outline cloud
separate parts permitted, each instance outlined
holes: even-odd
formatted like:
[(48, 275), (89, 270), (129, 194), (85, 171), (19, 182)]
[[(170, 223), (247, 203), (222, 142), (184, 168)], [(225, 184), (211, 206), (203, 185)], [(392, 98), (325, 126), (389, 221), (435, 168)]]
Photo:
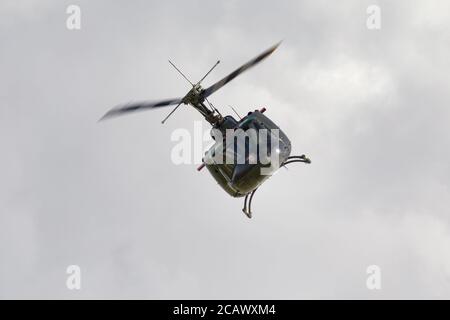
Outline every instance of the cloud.
[[(137, 1), (132, 3), (79, 1), (82, 12), (81, 31), (68, 31), (65, 26), (65, 4), (50, 1), (1, 4), (0, 99), (0, 212), (1, 298), (435, 298), (450, 297), (449, 274), (449, 190), (448, 73), (450, 48), (447, 38), (446, 2), (392, 1), (377, 1), (382, 11), (382, 29), (376, 32), (366, 29), (366, 8), (373, 2), (285, 1), (275, 5), (267, 0), (256, 3), (195, 1), (190, 3)], [(198, 79), (220, 58), (222, 64), (204, 81), (207, 86), (282, 38), (284, 42), (271, 57), (212, 96), (211, 101), (226, 113), (229, 103), (242, 113), (260, 106), (268, 107), (267, 114), (290, 136), (295, 154), (306, 154), (313, 160), (310, 166), (293, 166), (276, 174), (259, 189), (254, 198), (254, 220), (248, 221), (240, 211), (242, 202), (226, 195), (207, 172), (196, 173), (195, 166), (175, 166), (170, 162), (171, 132), (178, 127), (190, 130), (200, 115), (184, 106), (162, 127), (160, 122), (169, 110), (140, 113), (102, 123), (96, 122), (111, 106), (131, 100), (181, 97), (190, 87), (165, 61), (170, 58), (192, 79)], [(77, 263), (82, 268), (82, 291), (66, 290), (66, 266)], [(382, 271), (382, 291), (372, 292), (365, 287), (367, 265), (378, 264)]]

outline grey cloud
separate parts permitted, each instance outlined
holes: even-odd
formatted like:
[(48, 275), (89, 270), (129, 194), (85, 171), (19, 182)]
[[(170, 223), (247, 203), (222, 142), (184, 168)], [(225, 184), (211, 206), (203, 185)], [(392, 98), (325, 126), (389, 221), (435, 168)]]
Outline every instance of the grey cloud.
[[(65, 8), (73, 1), (21, 1), (20, 5), (8, 0), (0, 5), (0, 89), (0, 259), (0, 298), (433, 298), (450, 298), (449, 174), (448, 87), (449, 79), (448, 4), (444, 1), (349, 1), (334, 3), (323, 1), (242, 2), (76, 1), (82, 10), (82, 30), (69, 32), (65, 27)], [(189, 88), (166, 61), (172, 58), (191, 79), (198, 79), (219, 58), (223, 62), (205, 82), (210, 84), (280, 39), (285, 39), (279, 49), (266, 62), (238, 78), (211, 98), (224, 111), (230, 103), (242, 113), (261, 105), (268, 106), (268, 114), (284, 129), (293, 143), (294, 152), (312, 157), (312, 165), (282, 170), (259, 189), (254, 201), (255, 218), (249, 222), (240, 211), (241, 201), (228, 197), (206, 172), (197, 173), (194, 166), (175, 166), (170, 162), (171, 130), (182, 127), (192, 130), (192, 123), (201, 116), (183, 107), (162, 127), (159, 122), (169, 111), (164, 109), (96, 123), (111, 106), (134, 99), (177, 97)], [(65, 268), (72, 263), (82, 267), (82, 290), (77, 292), (65, 289)], [(378, 264), (382, 270), (383, 289), (376, 293), (365, 288), (367, 265)], [(370, 31), (365, 28), (366, 6), (376, 3), (382, 8), (382, 30)]]

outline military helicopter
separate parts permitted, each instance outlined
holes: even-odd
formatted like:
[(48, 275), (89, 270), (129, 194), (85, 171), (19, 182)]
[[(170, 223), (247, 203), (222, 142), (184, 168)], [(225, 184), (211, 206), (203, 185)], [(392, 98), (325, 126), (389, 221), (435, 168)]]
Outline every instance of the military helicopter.
[[(264, 115), (266, 108), (249, 112), (246, 116), (237, 120), (231, 115), (222, 116), (218, 109), (209, 101), (208, 97), (245, 71), (262, 61), (274, 52), (281, 43), (277, 43), (240, 67), (224, 78), (205, 89), (201, 86), (202, 82), (220, 62), (220, 60), (196, 83), (191, 82), (169, 59), (170, 63), (192, 87), (187, 94), (180, 98), (169, 99), (157, 101), (147, 101), (133, 102), (116, 106), (105, 114), (100, 120), (138, 111), (176, 105), (174, 109), (162, 120), (163, 125), (181, 104), (190, 105), (198, 111), (212, 127), (211, 135), (215, 142), (203, 157), (203, 162), (197, 170), (199, 171), (206, 166), (208, 170), (221, 187), (232, 197), (245, 197), (243, 211), (248, 218), (252, 217), (251, 205), (254, 194), (261, 184), (280, 168), (295, 162), (312, 163), (305, 155), (295, 156), (290, 156), (291, 150), (291, 143), (285, 133), (270, 119)], [(256, 138), (247, 136), (242, 145), (234, 143), (236, 137), (232, 137), (231, 142), (225, 138), (229, 131), (246, 133), (251, 131), (264, 134)], [(223, 155), (226, 155), (234, 161), (223, 161)], [(260, 137), (266, 135), (265, 145)], [(261, 156), (261, 149), (265, 149), (265, 156)], [(244, 161), (236, 161), (236, 158), (244, 159)], [(263, 169), (267, 169), (265, 173), (261, 174)], [(252, 143), (257, 148), (251, 148)]]

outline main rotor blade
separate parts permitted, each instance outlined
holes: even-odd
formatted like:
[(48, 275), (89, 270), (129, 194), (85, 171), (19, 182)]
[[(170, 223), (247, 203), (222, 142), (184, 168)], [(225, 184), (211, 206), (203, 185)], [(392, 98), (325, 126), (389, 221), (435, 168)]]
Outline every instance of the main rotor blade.
[(274, 51), (275, 51), (281, 42), (279, 42), (262, 53), (239, 68), (237, 69), (227, 76), (206, 89), (202, 92), (202, 96), (206, 98), (207, 97), (219, 89), (232, 80), (240, 74), (253, 66), (257, 64), (267, 57)]
[(145, 101), (131, 102), (127, 104), (118, 105), (106, 113), (100, 120), (107, 119), (116, 116), (133, 112), (147, 109), (151, 109), (161, 107), (178, 104), (182, 102), (182, 98), (178, 98), (174, 99), (170, 99), (158, 101)]

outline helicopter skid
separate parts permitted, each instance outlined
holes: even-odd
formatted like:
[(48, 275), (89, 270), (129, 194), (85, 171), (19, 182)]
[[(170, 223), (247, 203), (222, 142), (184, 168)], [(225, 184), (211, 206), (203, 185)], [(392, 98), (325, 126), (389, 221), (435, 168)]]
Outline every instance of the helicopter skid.
[[(251, 207), (252, 201), (254, 194), (258, 188), (256, 188), (245, 196), (244, 203), (244, 207), (242, 210), (244, 213), (248, 218), (252, 218), (252, 214)], [(282, 164), (280, 167), (284, 166), (291, 163), (298, 162), (302, 162), (307, 164), (311, 164), (311, 160), (304, 155), (300, 155), (302, 156), (291, 156), (286, 159)]]

